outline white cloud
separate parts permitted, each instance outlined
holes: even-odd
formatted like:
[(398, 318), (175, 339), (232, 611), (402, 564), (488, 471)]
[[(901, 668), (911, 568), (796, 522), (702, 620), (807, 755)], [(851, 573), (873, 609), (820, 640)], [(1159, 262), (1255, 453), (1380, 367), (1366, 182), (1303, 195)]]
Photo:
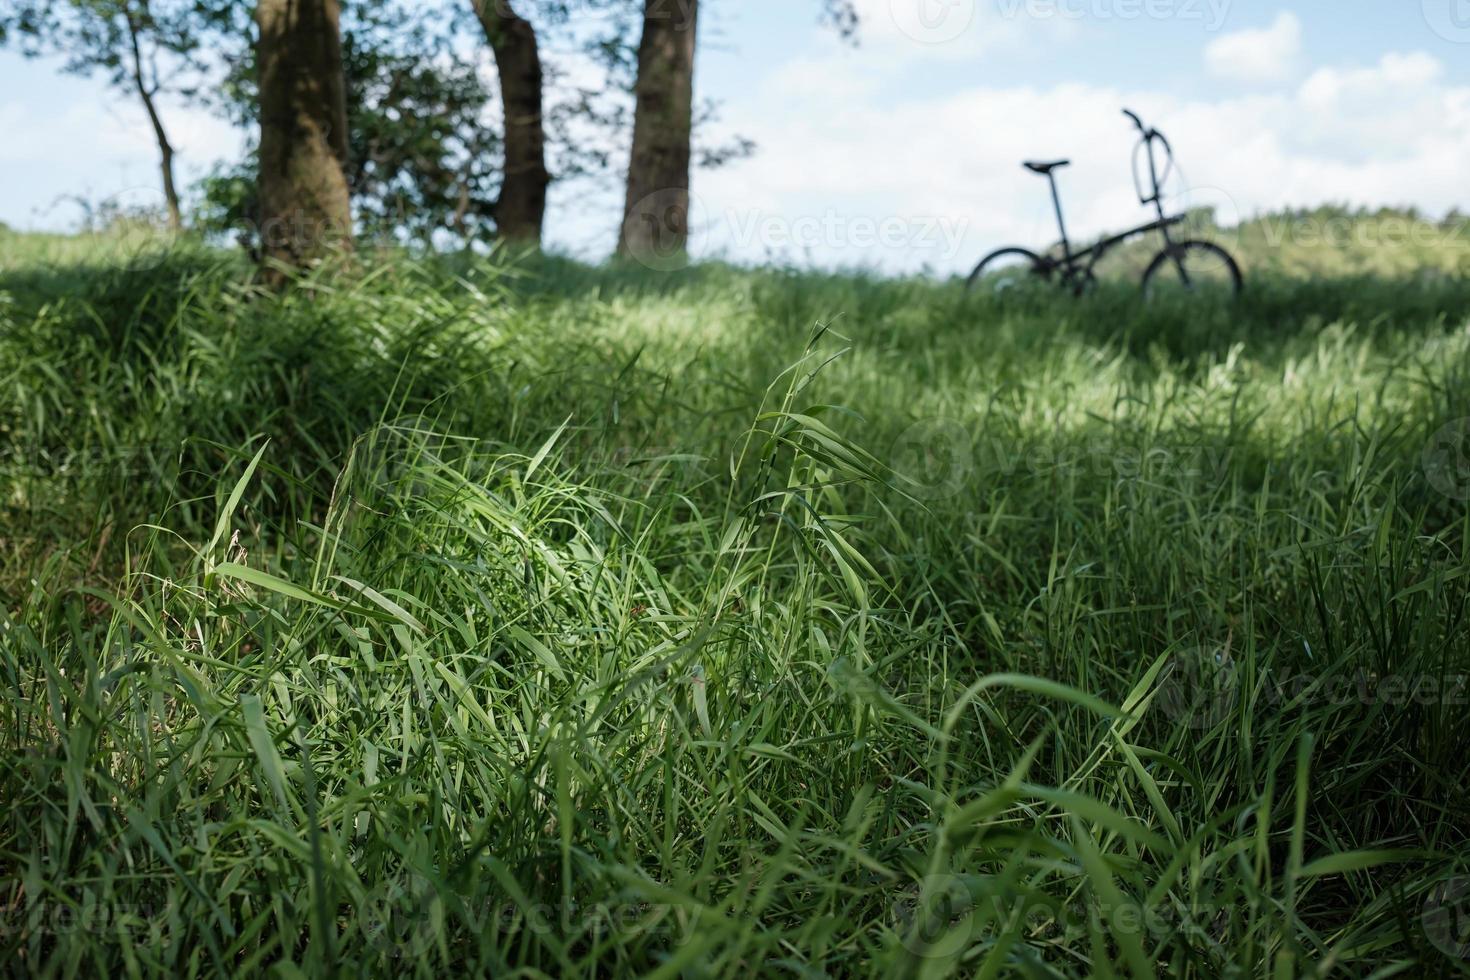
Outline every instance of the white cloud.
[[(917, 83), (936, 57), (933, 48), (893, 36), (850, 51), (822, 34), (779, 67), (752, 74), (747, 88), (726, 101), (721, 130), (749, 136), (760, 146), (756, 157), (720, 171), (696, 173), (693, 187), (702, 204), (695, 250), (749, 262), (767, 260), (879, 266), (889, 271), (963, 271), (990, 248), (1013, 242), (1039, 246), (1055, 238), (1046, 182), (1020, 169), (1021, 159), (1070, 157), (1076, 162), (1058, 175), (1070, 228), (1078, 239), (1129, 226), (1148, 216), (1132, 192), (1129, 162), (1135, 135), (1118, 112), (1126, 104), (1169, 134), (1188, 182), (1172, 184), (1177, 203), (1216, 203), (1227, 221), (1270, 209), (1326, 203), (1415, 205), (1432, 214), (1467, 205), (1463, 162), (1470, 157), (1470, 86), (1455, 82), (1438, 59), (1421, 52), (1388, 53), (1372, 64), (1320, 66), (1293, 85), (1190, 98), (1161, 89), (1073, 84), (1038, 86), (997, 82), (952, 88)], [(128, 103), (104, 97), (101, 87), (62, 77), (78, 94), (45, 106), (25, 97), (0, 98), (0, 131), (25, 135), (0, 144), (0, 170), (11, 193), (0, 197), (0, 219), (19, 225), (63, 226), (74, 212), (48, 209), (62, 195), (78, 193), (97, 198), (131, 187), (129, 200), (157, 200), (157, 159), (145, 118)], [(621, 209), (621, 175), (616, 172), (598, 186), (555, 184), (548, 224), (552, 243), (595, 260), (611, 251)], [(236, 158), (240, 134), (211, 116), (171, 106), (166, 118), (181, 151), (182, 176), (194, 176), (214, 160)], [(1055, 36), (1026, 34), (1033, 46)]]
[[(996, 51), (1024, 48), (1040, 52), (1045, 44), (1076, 38), (1083, 32), (1082, 17), (1068, 16), (1068, 8), (1042, 0), (852, 0), (861, 24), (862, 70), (880, 69), (905, 60), (922, 60), (927, 63), (948, 62), (970, 62)], [(839, 45), (830, 36), (818, 39), (821, 47), (829, 50)]]
[(1302, 46), (1302, 23), (1292, 12), (1281, 12), (1269, 28), (1243, 30), (1223, 35), (1205, 48), (1206, 65), (1212, 74), (1218, 77), (1248, 84), (1282, 82), (1294, 75)]
[[(76, 100), (60, 111), (24, 98), (0, 102), (0, 131), (24, 136), (0, 143), (0, 162), (9, 181), (26, 187), (25, 201), (7, 198), (0, 219), (20, 227), (63, 228), (81, 216), (76, 200), (125, 206), (160, 206), (163, 200), (156, 142), (143, 109), (130, 102), (121, 101), (94, 82), (98, 97)], [(166, 102), (159, 108), (176, 154), (176, 176), (182, 189), (209, 170), (217, 161), (238, 159), (242, 152), (242, 133), (211, 113)]]
[[(1465, 203), (1463, 161), (1470, 158), (1470, 88), (1447, 83), (1441, 64), (1425, 53), (1388, 54), (1372, 67), (1322, 69), (1287, 91), (1208, 99), (1102, 86), (980, 86), (932, 98), (846, 98), (827, 89), (803, 91), (774, 76), (729, 111), (729, 125), (757, 140), (762, 151), (745, 164), (694, 179), (706, 223), (696, 245), (704, 252), (757, 262), (768, 258), (913, 270), (963, 271), (987, 250), (1007, 243), (1042, 245), (1056, 237), (1045, 181), (1020, 169), (1021, 159), (1072, 157), (1074, 165), (1058, 174), (1070, 229), (1078, 239), (1139, 223), (1148, 216), (1134, 195), (1129, 167), (1135, 135), (1118, 110), (1129, 105), (1171, 137), (1187, 184), (1176, 179), (1169, 188), (1175, 205), (1213, 204), (1227, 223), (1265, 210), (1324, 203), (1416, 205), (1433, 214)], [(801, 72), (834, 80), (842, 75), (808, 63)], [(883, 225), (907, 229), (883, 239)], [(962, 232), (957, 244), (940, 224)]]

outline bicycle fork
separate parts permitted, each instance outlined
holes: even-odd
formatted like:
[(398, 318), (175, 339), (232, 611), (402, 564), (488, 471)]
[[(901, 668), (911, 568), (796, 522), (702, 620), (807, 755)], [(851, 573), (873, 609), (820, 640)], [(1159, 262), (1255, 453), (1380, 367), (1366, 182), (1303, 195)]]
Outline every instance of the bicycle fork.
[[(1143, 200), (1140, 192), (1141, 203), (1154, 205), (1161, 223), (1166, 251), (1171, 254), (1175, 266), (1185, 287), (1190, 288), (1193, 284), (1180, 253), (1176, 248), (1167, 223), (1162, 197), (1162, 191), (1157, 163), (1154, 154), (1154, 138), (1164, 139), (1156, 130), (1147, 130), (1145, 134), (1150, 180), (1153, 193), (1149, 199)], [(1137, 181), (1135, 156), (1135, 182)]]

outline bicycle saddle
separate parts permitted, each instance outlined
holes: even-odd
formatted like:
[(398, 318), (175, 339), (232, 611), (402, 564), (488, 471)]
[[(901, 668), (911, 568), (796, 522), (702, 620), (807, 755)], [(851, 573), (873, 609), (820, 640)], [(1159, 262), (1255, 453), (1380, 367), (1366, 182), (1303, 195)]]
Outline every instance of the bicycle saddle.
[(1028, 169), (1037, 174), (1046, 175), (1059, 168), (1070, 165), (1070, 160), (1061, 160), (1052, 162), (1025, 162), (1024, 166)]

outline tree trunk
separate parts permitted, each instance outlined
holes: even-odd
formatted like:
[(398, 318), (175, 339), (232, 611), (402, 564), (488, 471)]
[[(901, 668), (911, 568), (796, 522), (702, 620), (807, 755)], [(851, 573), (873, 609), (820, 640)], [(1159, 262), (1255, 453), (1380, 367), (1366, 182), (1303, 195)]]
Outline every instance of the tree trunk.
[[(259, 0), (256, 13), (259, 36), (257, 50), (260, 108), (260, 235), (264, 256), (292, 267), (302, 267), (335, 248), (351, 248), (351, 212), (345, 168), (348, 152), (345, 91), (339, 22), (339, 0)], [(279, 282), (281, 273), (268, 270), (266, 278)]]
[(542, 236), (550, 176), (545, 161), (545, 139), (543, 109), (543, 70), (534, 26), (516, 14), (507, 0), (471, 0), (495, 57), (503, 107), (505, 160), (504, 177), (494, 212), (498, 234), (507, 240), (539, 244)]
[(148, 116), (159, 148), (163, 187), (170, 231), (177, 232), (182, 231), (182, 218), (180, 200), (175, 184), (173, 160), (175, 152), (168, 138), (154, 99), (155, 88), (145, 82), (144, 63), (139, 37), (139, 25), (132, 8), (128, 7), (125, 12), (130, 45), (132, 81)]
[(645, 0), (643, 32), (639, 49), (633, 141), (629, 165), (625, 211), (617, 251), (646, 263), (668, 261), (682, 255), (687, 247), (689, 228), (689, 197), (693, 108), (693, 80), (698, 0)]
[(181, 232), (183, 226), (180, 200), (176, 187), (174, 175), (174, 151), (168, 139), (160, 117), (156, 109), (151, 93), (140, 88), (139, 92), (153, 128), (159, 149), (163, 188), (168, 216), (169, 229), (174, 232)]

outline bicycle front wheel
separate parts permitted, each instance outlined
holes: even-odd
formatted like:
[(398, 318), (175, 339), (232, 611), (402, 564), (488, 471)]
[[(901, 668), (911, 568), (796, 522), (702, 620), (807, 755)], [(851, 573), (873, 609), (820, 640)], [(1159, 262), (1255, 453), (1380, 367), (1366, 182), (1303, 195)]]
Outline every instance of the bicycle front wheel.
[(996, 251), (985, 257), (976, 267), (966, 281), (967, 292), (982, 288), (999, 295), (1022, 285), (1049, 282), (1052, 274), (1052, 265), (1031, 250), (1017, 247), (1008, 247)]
[(1171, 295), (1218, 293), (1236, 297), (1243, 289), (1243, 276), (1234, 258), (1220, 246), (1204, 241), (1183, 241), (1167, 247), (1156, 256), (1144, 274), (1143, 291), (1147, 299), (1162, 298)]

